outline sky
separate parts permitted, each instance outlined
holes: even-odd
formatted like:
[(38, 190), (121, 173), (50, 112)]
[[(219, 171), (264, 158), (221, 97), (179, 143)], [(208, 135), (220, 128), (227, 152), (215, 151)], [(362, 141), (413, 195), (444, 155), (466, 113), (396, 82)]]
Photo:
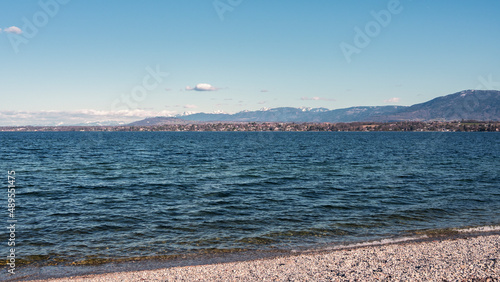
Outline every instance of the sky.
[(356, 106), (411, 105), (467, 89), (500, 89), (500, 1), (433, 1), (429, 0), (337, 1), (192, 0), (188, 1), (154, 0), (135, 1), (123, 0), (39, 0), (0, 0), (0, 98), (0, 125), (76, 124), (93, 121), (132, 121), (151, 116), (164, 116), (195, 112), (233, 112), (281, 107), (303, 107), (336, 109)]

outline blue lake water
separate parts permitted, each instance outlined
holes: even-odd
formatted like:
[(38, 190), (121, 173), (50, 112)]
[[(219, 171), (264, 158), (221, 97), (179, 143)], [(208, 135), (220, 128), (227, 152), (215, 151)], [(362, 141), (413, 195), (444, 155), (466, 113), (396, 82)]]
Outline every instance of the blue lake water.
[[(16, 170), (16, 256), (30, 262), (70, 262), (96, 258), (148, 257), (228, 250), (287, 250), (405, 236), (429, 230), (500, 224), (500, 133), (386, 132), (89, 132), (32, 132), (28, 133), (0, 133), (1, 169), (5, 176), (1, 204), (7, 209), (7, 170)], [(7, 228), (1, 228), (0, 238), (8, 238)], [(7, 242), (1, 248), (7, 254)]]

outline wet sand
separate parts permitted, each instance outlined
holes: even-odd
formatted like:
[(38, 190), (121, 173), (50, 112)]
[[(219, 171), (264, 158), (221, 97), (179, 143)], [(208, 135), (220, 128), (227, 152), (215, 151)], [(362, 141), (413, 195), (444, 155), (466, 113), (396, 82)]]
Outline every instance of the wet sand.
[(35, 281), (379, 281), (488, 281), (500, 281), (500, 235), (495, 234), (482, 236), (459, 238), (450, 238), (442, 240), (429, 240), (382, 245), (368, 246), (346, 249), (307, 253), (246, 261), (164, 268), (161, 269), (89, 275)]

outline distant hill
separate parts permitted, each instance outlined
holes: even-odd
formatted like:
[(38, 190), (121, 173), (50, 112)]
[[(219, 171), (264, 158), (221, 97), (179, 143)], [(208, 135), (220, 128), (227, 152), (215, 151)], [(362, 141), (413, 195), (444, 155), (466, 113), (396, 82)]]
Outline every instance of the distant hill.
[(500, 121), (500, 91), (490, 90), (466, 90), (457, 93), (436, 98), (426, 102), (408, 107), (394, 113), (376, 116), (371, 117), (373, 121), (442, 121), (465, 120), (492, 121)]
[(467, 90), (436, 98), (424, 103), (408, 106), (376, 106), (354, 107), (342, 109), (329, 110), (325, 108), (301, 108), (285, 107), (259, 110), (255, 111), (244, 111), (233, 114), (218, 114), (198, 113), (175, 117), (160, 117), (150, 118), (129, 124), (139, 126), (173, 124), (181, 124), (201, 122), (328, 122), (332, 123), (370, 121), (378, 122), (401, 121), (446, 121), (467, 120), (490, 121), (500, 121), (500, 91), (492, 90)]
[(355, 107), (343, 109), (331, 110), (323, 108), (302, 108), (284, 107), (260, 110), (258, 111), (245, 111), (232, 114), (214, 114), (200, 113), (178, 117), (181, 119), (188, 121), (213, 122), (353, 122), (368, 119), (372, 116), (393, 113), (405, 107), (401, 106), (376, 106), (374, 107)]
[(320, 122), (349, 122), (366, 121), (370, 120), (375, 116), (382, 116), (394, 113), (406, 108), (405, 106), (374, 106), (370, 107), (367, 106), (363, 107), (354, 107), (342, 109), (331, 110), (320, 114)]

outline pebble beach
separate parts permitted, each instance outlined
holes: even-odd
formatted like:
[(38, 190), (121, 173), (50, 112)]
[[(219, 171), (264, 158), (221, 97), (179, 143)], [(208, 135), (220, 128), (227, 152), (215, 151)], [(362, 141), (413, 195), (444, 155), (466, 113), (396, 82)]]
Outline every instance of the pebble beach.
[(272, 258), (238, 262), (166, 268), (162, 269), (89, 275), (35, 281), (500, 281), (500, 235), (495, 234), (483, 236), (429, 240), (380, 245), (368, 246), (345, 249), (307, 253)]

